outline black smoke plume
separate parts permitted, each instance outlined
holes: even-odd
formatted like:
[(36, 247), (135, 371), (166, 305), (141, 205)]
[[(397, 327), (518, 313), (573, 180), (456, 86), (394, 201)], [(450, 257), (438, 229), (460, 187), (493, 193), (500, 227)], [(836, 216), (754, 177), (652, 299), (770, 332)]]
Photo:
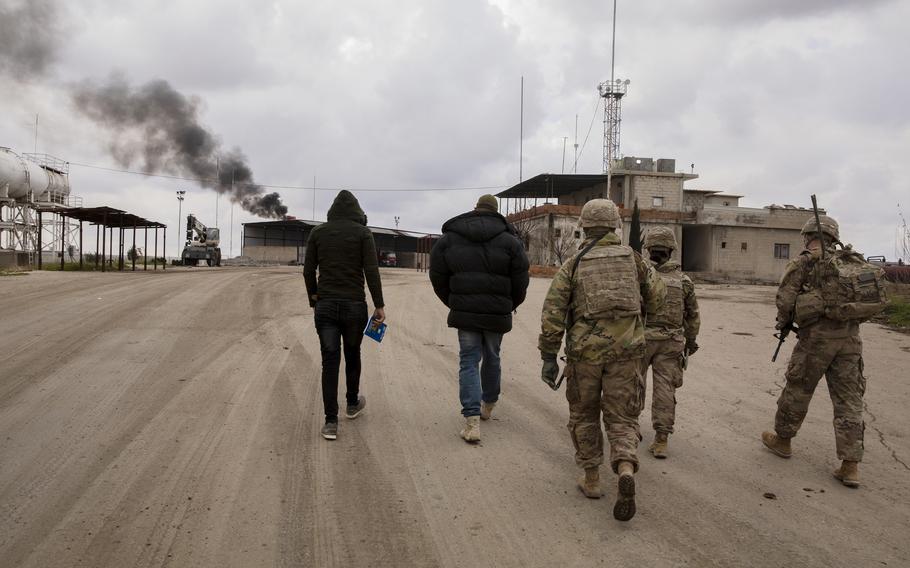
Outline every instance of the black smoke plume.
[(56, 6), (51, 0), (0, 0), (0, 73), (20, 79), (43, 75), (54, 61), (62, 34), (58, 28), (59, 19)]
[(205, 186), (228, 195), (244, 209), (258, 216), (269, 218), (280, 218), (287, 214), (287, 210), (278, 193), (265, 193), (265, 189), (254, 183), (253, 174), (243, 153), (238, 148), (224, 152), (217, 137), (199, 123), (199, 99), (187, 96), (175, 90), (166, 80), (155, 80), (134, 88), (124, 78), (116, 76), (102, 84), (87, 81), (73, 87), (72, 98), (77, 109), (96, 122), (115, 133), (117, 139), (109, 145), (111, 153), (122, 166), (127, 167), (140, 160), (146, 173), (165, 173), (198, 179)]

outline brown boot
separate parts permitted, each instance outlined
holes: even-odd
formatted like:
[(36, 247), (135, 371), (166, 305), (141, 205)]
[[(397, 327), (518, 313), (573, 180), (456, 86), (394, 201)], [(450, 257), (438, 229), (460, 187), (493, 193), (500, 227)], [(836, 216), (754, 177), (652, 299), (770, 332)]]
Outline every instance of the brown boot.
[(622, 521), (628, 521), (633, 518), (636, 512), (635, 495), (634, 467), (631, 462), (624, 461), (619, 463), (618, 470), (619, 475), (617, 499), (614, 505), (613, 514), (615, 519)]
[(655, 438), (653, 442), (649, 447), (650, 453), (656, 458), (661, 459), (665, 459), (667, 455), (668, 434), (659, 432), (655, 434)]
[(486, 421), (490, 419), (494, 408), (496, 404), (495, 402), (489, 403), (482, 401), (481, 405), (481, 409), (480, 420)]
[(839, 468), (833, 472), (834, 477), (842, 482), (843, 485), (854, 488), (859, 486), (858, 461), (852, 461), (844, 460)]
[(792, 454), (790, 438), (783, 438), (774, 433), (766, 431), (762, 433), (762, 440), (765, 446), (773, 453), (783, 458), (790, 458)]
[(469, 443), (476, 443), (480, 441), (480, 416), (470, 416), (465, 418), (465, 425), (460, 434), (465, 441)]
[(581, 491), (587, 498), (594, 499), (599, 499), (603, 494), (600, 482), (599, 471), (599, 467), (593, 467), (591, 468), (586, 468), (584, 474), (578, 479), (578, 486)]

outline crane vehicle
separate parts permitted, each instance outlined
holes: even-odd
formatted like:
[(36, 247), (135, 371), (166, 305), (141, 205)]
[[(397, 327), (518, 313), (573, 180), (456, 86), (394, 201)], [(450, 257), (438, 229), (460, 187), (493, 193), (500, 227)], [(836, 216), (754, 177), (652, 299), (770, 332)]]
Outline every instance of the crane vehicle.
[(187, 216), (185, 248), (182, 253), (182, 258), (184, 266), (197, 266), (199, 260), (205, 260), (208, 266), (221, 266), (221, 255), (219, 235), (219, 229), (207, 227), (199, 222), (195, 215), (191, 214)]

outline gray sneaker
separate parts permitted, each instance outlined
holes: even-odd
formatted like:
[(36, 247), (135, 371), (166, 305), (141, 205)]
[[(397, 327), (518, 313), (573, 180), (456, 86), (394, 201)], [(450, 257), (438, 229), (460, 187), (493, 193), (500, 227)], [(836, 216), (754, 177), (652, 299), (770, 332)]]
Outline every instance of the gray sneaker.
[(322, 437), (328, 440), (333, 440), (337, 439), (337, 435), (338, 427), (337, 422), (326, 422), (322, 428), (321, 433)]
[(355, 419), (364, 411), (366, 403), (364, 395), (359, 395), (358, 400), (356, 405), (348, 405), (346, 411), (346, 417), (349, 419)]

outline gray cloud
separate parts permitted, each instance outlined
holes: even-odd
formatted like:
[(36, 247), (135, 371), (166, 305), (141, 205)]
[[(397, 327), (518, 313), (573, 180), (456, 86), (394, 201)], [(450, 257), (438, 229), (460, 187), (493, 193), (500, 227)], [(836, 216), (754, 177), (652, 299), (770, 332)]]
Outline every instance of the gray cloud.
[(56, 3), (51, 0), (3, 0), (0, 4), (0, 73), (8, 74), (20, 79), (27, 79), (44, 74), (53, 63), (62, 38), (58, 28), (59, 16)]

